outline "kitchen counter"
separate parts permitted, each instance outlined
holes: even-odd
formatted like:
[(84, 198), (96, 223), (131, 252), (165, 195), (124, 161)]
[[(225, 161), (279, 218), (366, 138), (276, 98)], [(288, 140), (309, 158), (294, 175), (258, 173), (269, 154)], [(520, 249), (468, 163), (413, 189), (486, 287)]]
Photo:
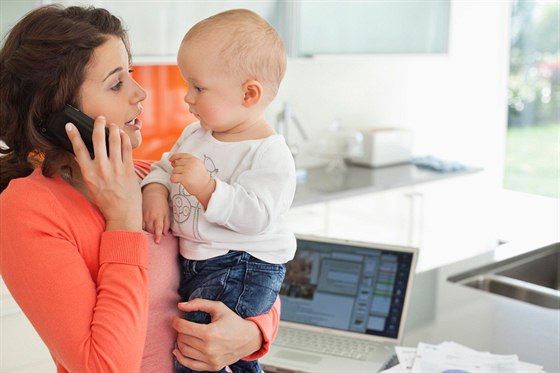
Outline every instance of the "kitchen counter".
[[(560, 310), (542, 307), (472, 288), (448, 281), (448, 277), (528, 251), (529, 246), (517, 246), (508, 244), (499, 247), (492, 251), (458, 262), (417, 274), (415, 278), (403, 345), (413, 347), (419, 342), (438, 344), (444, 341), (454, 341), (474, 349), (499, 354), (517, 354), (520, 360), (540, 365), (549, 373), (560, 373)], [(531, 247), (535, 249), (545, 245)]]
[(460, 171), (450, 172), (439, 172), (417, 167), (411, 163), (397, 165), (378, 168), (371, 168), (353, 165), (348, 165), (345, 170), (336, 169), (330, 172), (324, 167), (316, 167), (307, 169), (306, 177), (303, 181), (298, 183), (292, 207), (342, 198), (349, 197), (365, 193), (382, 191), (427, 182), (479, 172), (482, 168), (470, 167)]

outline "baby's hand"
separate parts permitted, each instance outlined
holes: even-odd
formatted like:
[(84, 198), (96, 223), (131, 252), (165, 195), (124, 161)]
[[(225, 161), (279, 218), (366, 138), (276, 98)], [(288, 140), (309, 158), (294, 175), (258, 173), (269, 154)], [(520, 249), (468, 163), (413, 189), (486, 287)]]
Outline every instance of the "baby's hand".
[(169, 205), (167, 200), (168, 192), (166, 187), (160, 184), (155, 183), (147, 185), (143, 188), (142, 199), (143, 224), (146, 230), (154, 235), (154, 241), (158, 244), (161, 240), (161, 236), (167, 234), (170, 227), (169, 214)]
[(206, 208), (211, 195), (215, 189), (215, 182), (210, 176), (203, 163), (199, 158), (187, 153), (179, 153), (172, 155), (169, 159), (173, 168), (173, 170), (169, 180), (173, 183), (180, 183), (190, 194), (195, 196), (202, 205)]

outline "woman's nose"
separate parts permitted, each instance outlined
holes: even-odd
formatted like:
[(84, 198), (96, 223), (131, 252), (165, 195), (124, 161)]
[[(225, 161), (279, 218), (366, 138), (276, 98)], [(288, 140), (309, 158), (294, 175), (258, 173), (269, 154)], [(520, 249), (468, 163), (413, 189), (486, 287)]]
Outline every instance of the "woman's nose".
[(133, 99), (135, 103), (143, 101), (147, 98), (147, 93), (144, 89), (138, 82), (134, 81), (135, 85), (136, 83), (135, 91), (133, 97)]

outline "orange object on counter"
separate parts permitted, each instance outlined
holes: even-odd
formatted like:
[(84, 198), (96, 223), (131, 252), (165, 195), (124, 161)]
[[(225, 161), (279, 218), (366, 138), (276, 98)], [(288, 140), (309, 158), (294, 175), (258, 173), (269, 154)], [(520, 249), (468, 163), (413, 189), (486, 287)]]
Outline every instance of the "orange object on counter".
[(142, 131), (143, 140), (141, 146), (133, 152), (135, 159), (159, 160), (163, 152), (170, 150), (186, 126), (197, 120), (188, 110), (188, 104), (183, 101), (188, 89), (176, 65), (135, 65), (131, 76), (147, 91), (147, 98), (143, 103), (144, 111), (140, 118), (143, 124)]

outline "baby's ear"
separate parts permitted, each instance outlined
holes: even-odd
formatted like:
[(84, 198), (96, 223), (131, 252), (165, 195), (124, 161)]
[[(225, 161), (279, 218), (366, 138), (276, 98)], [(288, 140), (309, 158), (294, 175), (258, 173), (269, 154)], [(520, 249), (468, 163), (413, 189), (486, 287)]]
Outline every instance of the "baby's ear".
[(260, 82), (253, 80), (247, 80), (243, 85), (244, 96), (243, 101), (243, 105), (248, 108), (255, 105), (261, 101), (263, 93), (263, 88)]

